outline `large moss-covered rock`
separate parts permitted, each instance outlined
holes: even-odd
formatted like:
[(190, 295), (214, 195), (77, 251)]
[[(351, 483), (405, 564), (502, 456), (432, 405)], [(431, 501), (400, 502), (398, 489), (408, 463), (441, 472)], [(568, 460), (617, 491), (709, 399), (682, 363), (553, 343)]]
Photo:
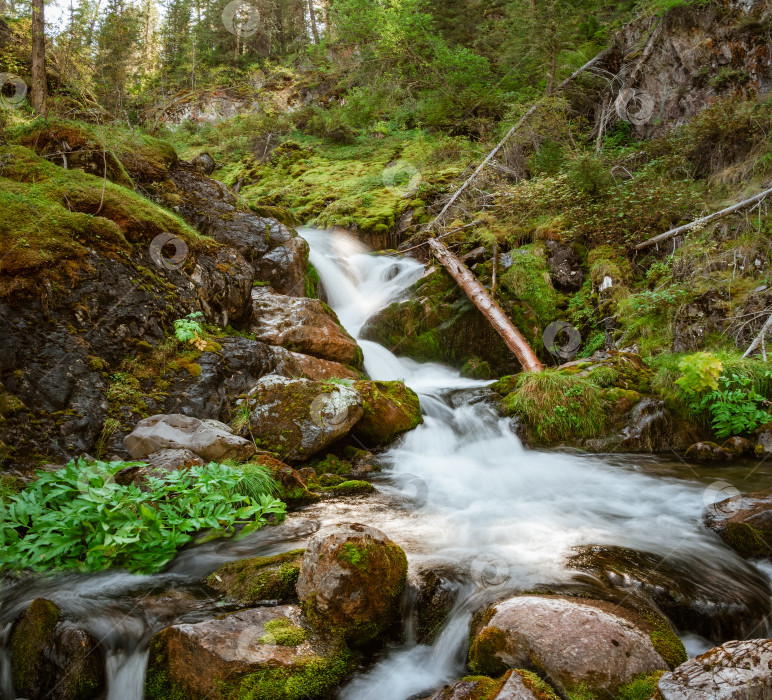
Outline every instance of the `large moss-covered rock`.
[(734, 565), (723, 563), (716, 565), (681, 556), (666, 557), (616, 546), (588, 546), (577, 547), (567, 563), (570, 568), (591, 574), (611, 588), (646, 597), (673, 622), (679, 630), (692, 632), (709, 639), (745, 638), (758, 630), (758, 621), (769, 615), (771, 608), (769, 582), (754, 566), (738, 562)]
[(53, 603), (45, 599), (35, 599), (15, 623), (11, 637), (11, 664), (13, 684), (18, 696), (33, 700), (88, 700), (98, 696), (105, 690), (104, 662), (96, 640), (86, 631), (63, 622), (61, 610)]
[(351, 669), (350, 654), (340, 637), (321, 633), (307, 625), (298, 607), (286, 605), (245, 610), (196, 624), (180, 624), (164, 629), (151, 640), (145, 683), (145, 697), (149, 700), (199, 700), (204, 697), (213, 700), (301, 700), (305, 698), (328, 696)]
[(352, 386), (362, 395), (364, 414), (353, 429), (353, 434), (368, 446), (376, 446), (388, 444), (401, 434), (415, 428), (423, 422), (418, 396), (401, 381), (359, 381)]
[(272, 476), (278, 485), (277, 497), (290, 507), (298, 507), (319, 501), (320, 497), (308, 489), (308, 484), (298, 471), (280, 460), (265, 454), (258, 454), (251, 460), (266, 467), (270, 470)]
[(253, 606), (265, 601), (287, 601), (297, 597), (296, 586), (305, 549), (298, 549), (274, 556), (252, 558), (231, 562), (220, 567), (205, 579), (206, 584), (241, 605)]
[(260, 380), (249, 393), (244, 405), (249, 411), (249, 416), (241, 431), (244, 436), (250, 435), (260, 447), (277, 454), (285, 461), (303, 461), (326, 448), (348, 433), (364, 414), (361, 395), (350, 387), (335, 383), (316, 382), (303, 379), (289, 379), (270, 375)]
[[(625, 608), (603, 601), (557, 596), (538, 595), (514, 597), (497, 604), (485, 612), (475, 633), (470, 650), (472, 668), (489, 675), (497, 675), (509, 668), (520, 668), (535, 671), (565, 696), (578, 690), (603, 695), (631, 681), (635, 675), (668, 669), (668, 664), (655, 646), (653, 635), (657, 633), (644, 618)], [(682, 646), (678, 661), (686, 660)]]
[(715, 532), (730, 546), (745, 557), (772, 559), (772, 489), (749, 494), (741, 494), (707, 506), (703, 518), (706, 526)]
[[(488, 363), (494, 374), (499, 376), (512, 373), (520, 367), (501, 338), (445, 271), (436, 270), (412, 286), (406, 294), (406, 300), (393, 303), (370, 318), (361, 331), (360, 337), (383, 345), (396, 354), (422, 361), (438, 361), (460, 368), (473, 357)], [(519, 315), (508, 309), (520, 329), (532, 340), (538, 336), (538, 320), (533, 312), (518, 307)]]
[(360, 524), (345, 523), (321, 530), (308, 543), (297, 586), (298, 595), (310, 620), (320, 628), (342, 632), (352, 643), (359, 644), (373, 640), (396, 620), (400, 597), (405, 586), (407, 570), (407, 560), (404, 551), (379, 530)]

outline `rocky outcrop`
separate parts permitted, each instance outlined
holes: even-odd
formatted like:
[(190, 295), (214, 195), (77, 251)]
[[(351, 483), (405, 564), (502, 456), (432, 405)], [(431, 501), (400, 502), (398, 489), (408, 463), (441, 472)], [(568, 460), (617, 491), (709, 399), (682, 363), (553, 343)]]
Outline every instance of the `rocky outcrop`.
[(334, 312), (319, 300), (303, 298), (296, 298), (275, 294), (265, 294), (255, 289), (252, 299), (252, 317), (250, 329), (257, 339), (270, 344), (284, 347), (290, 350), (358, 368), (362, 367), (362, 353), (356, 342), (343, 328)]
[(621, 77), (623, 84), (643, 91), (650, 99), (644, 105), (646, 109), (635, 122), (636, 135), (646, 138), (661, 134), (663, 130), (682, 124), (720, 97), (736, 94), (766, 95), (772, 87), (772, 67), (769, 63), (765, 24), (769, 11), (768, 4), (762, 0), (733, 1), (720, 5), (684, 5), (664, 15), (663, 19), (653, 16), (628, 24), (617, 34), (606, 62), (608, 68)]
[(290, 700), (326, 696), (350, 671), (350, 655), (340, 638), (319, 633), (307, 624), (297, 606), (278, 606), (249, 609), (197, 624), (181, 624), (166, 628), (151, 639), (145, 683), (145, 697), (149, 700), (165, 700), (170, 697), (210, 698), (214, 700), (224, 700), (249, 693), (252, 698), (272, 697)]
[(35, 700), (51, 699), (58, 700), (89, 700), (100, 696), (105, 691), (104, 661), (96, 639), (88, 632), (64, 621), (61, 610), (53, 603), (44, 599), (35, 599), (15, 623), (11, 636), (11, 666), (13, 683), (17, 696)]
[(407, 560), (403, 550), (379, 530), (364, 525), (347, 523), (324, 529), (314, 535), (309, 542), (305, 553), (297, 586), (298, 595), (309, 618), (318, 627), (340, 633), (354, 643), (359, 644), (373, 640), (396, 620), (400, 597), (405, 586), (407, 570)]
[(418, 396), (402, 382), (362, 381), (353, 383), (353, 388), (362, 395), (364, 414), (354, 428), (353, 434), (365, 444), (372, 447), (389, 444), (402, 433), (412, 430), (423, 422)]
[(659, 682), (658, 689), (663, 700), (749, 700), (772, 700), (772, 639), (755, 639), (746, 641), (730, 641), (683, 664), (672, 672), (664, 674)]
[(668, 617), (679, 630), (692, 632), (709, 639), (744, 638), (757, 632), (759, 620), (767, 616), (771, 610), (769, 585), (766, 579), (756, 568), (738, 561), (734, 567), (727, 565), (709, 565), (703, 562), (674, 556), (663, 557), (650, 553), (614, 546), (582, 546), (567, 561), (568, 567), (590, 574), (607, 586), (637, 596), (643, 595)]
[(459, 578), (453, 571), (428, 569), (415, 574), (415, 580), (410, 583), (417, 590), (417, 594), (414, 608), (416, 640), (422, 644), (431, 644), (444, 626), (455, 604), (461, 588), (461, 583)]
[(470, 650), (472, 667), (491, 676), (502, 673), (508, 668), (534, 670), (565, 696), (582, 686), (586, 692), (604, 694), (630, 681), (634, 676), (668, 668), (667, 663), (655, 648), (650, 625), (642, 618), (619, 606), (595, 600), (550, 596), (522, 596), (509, 599), (493, 606), (483, 616)]
[(703, 516), (704, 524), (716, 533), (731, 547), (745, 557), (772, 559), (772, 490), (746, 494), (740, 494), (707, 506)]
[(201, 420), (178, 414), (152, 416), (142, 420), (138, 423), (133, 432), (124, 438), (126, 448), (133, 459), (141, 459), (164, 448), (189, 450), (208, 461), (217, 461), (231, 459), (242, 462), (247, 460), (255, 451), (254, 446), (251, 442), (235, 435), (228, 426), (213, 420)]
[(296, 585), (300, 572), (301, 564), (305, 550), (299, 549), (273, 556), (252, 558), (231, 562), (220, 567), (205, 579), (207, 585), (240, 605), (253, 606), (267, 602), (287, 602), (297, 597)]
[(259, 446), (277, 454), (285, 461), (303, 461), (326, 448), (348, 433), (363, 415), (362, 399), (358, 392), (347, 386), (332, 383), (316, 382), (304, 379), (288, 379), (271, 375), (260, 380), (243, 402), (244, 410), (249, 410), (248, 417), (241, 432), (245, 435), (249, 434)]

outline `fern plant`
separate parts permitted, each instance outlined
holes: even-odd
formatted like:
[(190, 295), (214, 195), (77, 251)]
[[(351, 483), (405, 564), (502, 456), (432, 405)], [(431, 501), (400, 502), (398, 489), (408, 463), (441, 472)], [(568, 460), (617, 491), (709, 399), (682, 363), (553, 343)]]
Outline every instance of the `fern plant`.
[(772, 414), (764, 408), (770, 404), (765, 397), (758, 394), (751, 386), (752, 380), (735, 374), (720, 377), (719, 387), (702, 396), (696, 404), (695, 409), (706, 413), (710, 416), (712, 429), (720, 440), (736, 435), (752, 432), (761, 425), (772, 421)]
[(204, 316), (202, 312), (194, 312), (182, 319), (174, 320), (175, 336), (180, 343), (189, 343), (198, 349), (203, 351), (206, 347), (207, 343), (204, 337), (205, 333), (203, 325)]

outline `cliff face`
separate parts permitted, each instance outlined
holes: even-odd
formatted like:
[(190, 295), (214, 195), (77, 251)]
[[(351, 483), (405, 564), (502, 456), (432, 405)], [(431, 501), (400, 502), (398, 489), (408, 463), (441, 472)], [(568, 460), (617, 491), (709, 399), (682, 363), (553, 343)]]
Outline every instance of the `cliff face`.
[(681, 125), (718, 99), (734, 95), (760, 99), (766, 97), (772, 88), (772, 55), (769, 42), (772, 31), (772, 8), (767, 0), (727, 0), (698, 7), (688, 5), (669, 12), (663, 17), (650, 17), (627, 25), (615, 37), (606, 67), (619, 78), (618, 87), (641, 91), (634, 95), (629, 93), (616, 100), (616, 112), (630, 110), (638, 138), (649, 138), (675, 126)]

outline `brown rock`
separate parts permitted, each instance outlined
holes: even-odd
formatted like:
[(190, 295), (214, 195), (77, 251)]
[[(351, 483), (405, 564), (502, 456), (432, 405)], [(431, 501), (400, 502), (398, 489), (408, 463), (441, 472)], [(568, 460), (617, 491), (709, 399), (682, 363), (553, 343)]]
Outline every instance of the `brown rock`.
[(359, 369), (362, 365), (362, 354), (356, 342), (343, 328), (334, 312), (317, 299), (297, 298), (276, 294), (268, 294), (260, 290), (255, 290), (252, 297), (252, 307), (253, 313), (250, 329), (258, 340), (274, 345), (278, 345), (293, 351), (352, 366)]
[(297, 586), (298, 595), (309, 618), (319, 627), (341, 631), (354, 643), (363, 643), (372, 640), (396, 619), (400, 597), (405, 585), (407, 570), (407, 560), (403, 550), (379, 530), (360, 524), (346, 523), (322, 530), (309, 540)]
[(716, 533), (730, 546), (745, 557), (772, 559), (772, 489), (748, 494), (740, 494), (708, 506), (703, 515), (704, 524)]
[(307, 482), (298, 471), (279, 460), (268, 455), (260, 454), (254, 457), (252, 461), (264, 465), (270, 470), (273, 477), (280, 486), (279, 498), (291, 507), (297, 507), (318, 501), (320, 497), (307, 489)]
[(738, 457), (745, 455), (749, 455), (753, 454), (754, 450), (752, 443), (748, 440), (738, 436), (727, 439), (722, 443), (721, 448), (732, 455)]
[(668, 668), (667, 663), (657, 652), (650, 637), (651, 630), (643, 620), (621, 607), (599, 601), (574, 598), (543, 596), (522, 596), (509, 599), (492, 607), (482, 618), (487, 620), (477, 632), (469, 655), (476, 670), (493, 675), (503, 672), (506, 668), (535, 670), (564, 695), (583, 683), (589, 692), (603, 694), (631, 680), (635, 675)]
[(279, 606), (249, 609), (197, 624), (181, 624), (166, 628), (151, 639), (148, 666), (145, 682), (145, 697), (151, 700), (173, 697), (205, 698), (223, 700), (249, 693), (252, 698), (280, 697), (284, 700), (301, 700), (305, 697), (326, 696), (343, 678), (350, 669), (349, 653), (339, 638), (323, 635), (309, 627), (297, 606)]
[(360, 381), (354, 383), (353, 388), (359, 392), (363, 399), (364, 414), (354, 428), (353, 434), (366, 444), (374, 446), (389, 444), (401, 434), (413, 429), (423, 422), (418, 396), (401, 381)]
[(703, 462), (717, 462), (726, 461), (734, 456), (714, 442), (706, 441), (701, 441), (690, 446), (687, 450), (685, 456), (688, 458)]

